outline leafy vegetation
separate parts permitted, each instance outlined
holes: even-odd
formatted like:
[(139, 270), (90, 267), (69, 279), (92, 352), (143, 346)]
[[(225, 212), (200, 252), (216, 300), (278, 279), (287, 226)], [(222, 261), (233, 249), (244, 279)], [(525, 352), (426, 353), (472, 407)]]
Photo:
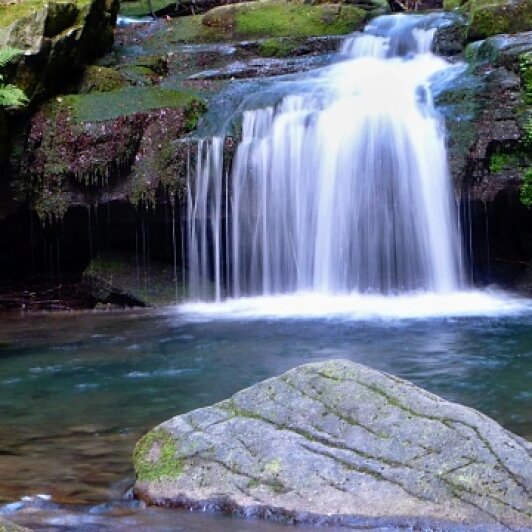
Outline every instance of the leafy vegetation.
[[(3, 76), (0, 72), (0, 107), (15, 107), (23, 105), (27, 102), (27, 98), (23, 91), (14, 85), (10, 84), (3, 84)], [(5, 47), (0, 50), (0, 71), (15, 57), (23, 52), (22, 51), (11, 47)]]

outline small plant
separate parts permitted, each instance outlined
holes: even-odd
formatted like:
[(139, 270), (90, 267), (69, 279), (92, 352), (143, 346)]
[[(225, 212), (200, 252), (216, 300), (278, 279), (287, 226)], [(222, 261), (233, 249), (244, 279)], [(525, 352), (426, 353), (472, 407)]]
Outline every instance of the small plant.
[[(27, 103), (28, 99), (23, 91), (14, 85), (10, 84), (3, 84), (3, 76), (0, 72), (0, 107), (17, 107)], [(23, 52), (20, 50), (10, 47), (5, 47), (0, 49), (0, 71), (15, 57)]]
[(529, 208), (532, 207), (532, 169), (530, 169), (525, 172), (522, 187), (521, 185), (520, 197), (522, 204)]

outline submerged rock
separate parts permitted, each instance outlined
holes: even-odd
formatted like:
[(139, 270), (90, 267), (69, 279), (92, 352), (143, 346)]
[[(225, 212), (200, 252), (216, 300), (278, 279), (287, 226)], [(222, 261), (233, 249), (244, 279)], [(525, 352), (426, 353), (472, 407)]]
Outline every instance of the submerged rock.
[(159, 425), (138, 442), (134, 455), (136, 474), (135, 494), (151, 504), (199, 509), (212, 509), (297, 523), (330, 524), (358, 526), (443, 526), (463, 525), (491, 530), (532, 527), (532, 445), (477, 411), (444, 400), (400, 379), (345, 360), (305, 365), (241, 391), (226, 401), (176, 417)]

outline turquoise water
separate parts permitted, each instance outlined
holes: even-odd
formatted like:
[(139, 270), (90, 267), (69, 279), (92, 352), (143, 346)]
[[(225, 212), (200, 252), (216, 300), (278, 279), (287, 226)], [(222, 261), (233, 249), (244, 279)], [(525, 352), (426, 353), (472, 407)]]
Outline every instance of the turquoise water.
[(176, 310), (2, 316), (0, 328), (0, 510), (19, 523), (54, 530), (93, 530), (102, 528), (156, 530), (279, 530), (279, 525), (244, 522), (180, 512), (141, 509), (135, 502), (123, 498), (133, 481), (130, 458), (134, 443), (142, 433), (168, 417), (224, 399), (238, 390), (306, 362), (342, 357), (403, 377), (450, 400), (476, 408), (522, 436), (532, 439), (532, 314), (524, 314), (502, 317), (349, 320), (342, 318), (247, 318), (184, 314)]

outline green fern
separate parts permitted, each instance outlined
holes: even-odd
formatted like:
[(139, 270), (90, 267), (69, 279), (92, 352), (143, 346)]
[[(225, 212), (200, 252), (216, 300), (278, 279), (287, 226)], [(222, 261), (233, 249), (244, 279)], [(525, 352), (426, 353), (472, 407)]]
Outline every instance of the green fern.
[(7, 47), (0, 48), (0, 69), (4, 68), (12, 59), (19, 55), (23, 53), (23, 51), (9, 46), (5, 46)]
[[(2, 83), (4, 79), (3, 75), (0, 73), (0, 107), (15, 107), (23, 105), (27, 103), (28, 99), (23, 91), (14, 85)], [(8, 46), (0, 49), (0, 69), (4, 68), (13, 58), (22, 53), (22, 51)]]

